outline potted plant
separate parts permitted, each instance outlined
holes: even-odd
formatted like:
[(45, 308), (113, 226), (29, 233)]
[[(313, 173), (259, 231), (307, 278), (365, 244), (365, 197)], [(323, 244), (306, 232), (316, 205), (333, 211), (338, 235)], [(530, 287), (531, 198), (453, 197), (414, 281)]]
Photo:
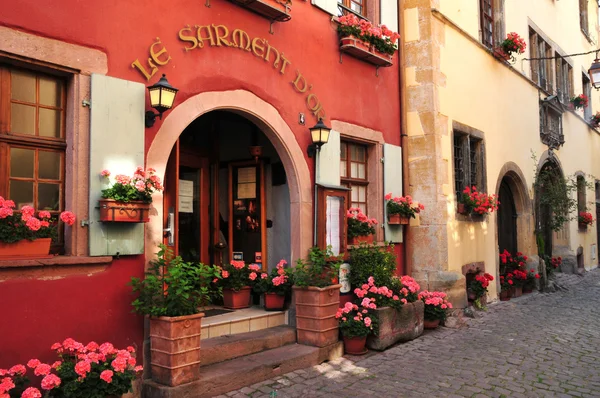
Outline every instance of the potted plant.
[(521, 297), (523, 291), (523, 287), (524, 287), (527, 281), (527, 272), (522, 271), (518, 269), (516, 269), (512, 271), (513, 279), (513, 295), (516, 299), (516, 297)]
[(598, 112), (590, 118), (590, 122), (594, 128), (596, 128), (600, 126), (600, 112)]
[[(155, 170), (150, 168), (145, 171), (142, 167), (138, 166), (135, 171), (132, 177), (124, 175), (116, 175), (114, 184), (110, 187), (101, 191), (102, 199), (99, 200), (100, 214), (100, 221), (105, 222), (130, 222), (137, 223), (149, 221), (149, 212), (152, 201), (152, 194), (163, 189), (160, 178), (155, 175)], [(100, 175), (108, 180), (111, 174), (109, 170), (103, 170)]]
[(371, 53), (381, 58), (389, 65), (391, 65), (392, 58), (397, 48), (397, 42), (400, 37), (398, 33), (392, 31), (384, 25), (374, 25), (370, 22), (359, 18), (353, 14), (348, 14), (339, 18), (338, 30), (340, 37), (340, 47), (349, 46), (360, 49), (364, 53)]
[(340, 37), (340, 41), (341, 45), (351, 45), (364, 50), (369, 52), (370, 44), (364, 40), (360, 26), (360, 20), (355, 14), (348, 14), (339, 18), (338, 32)]
[(375, 225), (377, 225), (377, 220), (368, 218), (365, 214), (363, 214), (360, 208), (350, 208), (347, 212), (348, 231), (349, 245), (356, 245), (364, 242), (365, 243), (369, 244), (373, 243), (373, 236), (375, 233)]
[[(0, 376), (3, 380), (0, 384), (0, 396), (29, 398), (42, 396), (41, 388), (45, 397), (68, 397), (77, 398), (100, 397), (117, 397), (132, 391), (132, 383), (138, 373), (142, 371), (142, 366), (136, 366), (136, 355), (134, 348), (130, 346), (125, 349), (117, 349), (109, 342), (99, 345), (93, 341), (85, 345), (69, 338), (62, 343), (55, 343), (52, 347), (58, 355), (59, 359), (52, 364), (43, 363), (37, 359), (29, 360), (26, 368), (23, 364), (16, 365), (7, 370), (0, 370)], [(27, 368), (32, 369), (33, 376), (41, 377), (40, 389), (32, 386), (28, 387)]]
[(575, 110), (580, 109), (586, 108), (588, 106), (589, 100), (587, 96), (583, 94), (578, 95), (578, 96), (570, 98), (570, 103), (571, 105)]
[(309, 262), (298, 259), (293, 275), (294, 284), (293, 289), (296, 307), (297, 339), (298, 343), (312, 346), (323, 347), (330, 345), (338, 341), (338, 323), (335, 317), (339, 304), (339, 295), (341, 285), (337, 283), (341, 263), (340, 259), (334, 257), (330, 245), (325, 251), (315, 246), (309, 251)]
[(185, 262), (179, 256), (174, 257), (162, 244), (156, 260), (152, 261), (144, 279), (132, 278), (130, 284), (137, 297), (132, 303), (135, 312), (149, 316), (150, 324), (150, 348), (152, 377), (154, 381), (165, 385), (174, 386), (190, 382), (199, 377), (201, 323), (203, 315), (198, 308), (210, 303), (212, 281), (221, 277), (220, 269), (214, 266)]
[(408, 195), (404, 197), (392, 197), (391, 192), (385, 195), (386, 204), (386, 209), (388, 220), (388, 224), (408, 224), (410, 218), (416, 218), (416, 215), (425, 209), (424, 205), (412, 203), (412, 197)]
[(339, 327), (343, 336), (344, 350), (347, 354), (356, 355), (362, 355), (367, 352), (366, 345), (367, 336), (373, 331), (373, 321), (370, 315), (371, 311), (376, 308), (375, 300), (365, 297), (361, 302), (360, 306), (349, 302), (343, 308), (339, 308), (335, 316), (339, 323)]
[(558, 256), (560, 257), (547, 258), (549, 257), (544, 258), (544, 259), (546, 266), (546, 273), (548, 278), (552, 277), (556, 271), (561, 266), (562, 262), (562, 257)]
[(500, 265), (501, 263), (500, 273), (505, 273), (505, 271), (511, 271), (519, 269), (523, 270), (526, 266), (526, 264), (528, 257), (521, 252), (517, 252), (514, 256), (509, 252), (506, 249), (499, 255), (500, 259)]
[(523, 294), (527, 294), (531, 293), (536, 286), (536, 282), (535, 281), (540, 278), (540, 277), (539, 273), (535, 273), (535, 269), (530, 269), (528, 274), (527, 272), (527, 280), (523, 287)]
[(373, 310), (373, 318), (376, 322), (374, 333), (367, 338), (367, 347), (376, 350), (383, 350), (396, 343), (415, 339), (422, 334), (424, 318), (424, 303), (418, 299), (419, 284), (412, 278), (408, 276), (402, 276), (401, 278), (393, 277), (387, 286), (383, 285), (377, 286), (375, 278), (369, 277), (367, 282), (354, 290), (358, 302), (366, 298), (373, 299), (377, 304), (377, 308)]
[(437, 291), (431, 292), (425, 290), (420, 292), (418, 298), (424, 302), (424, 329), (436, 329), (440, 323), (445, 321), (447, 316), (447, 310), (452, 308), (452, 304), (447, 299), (446, 293)]
[[(34, 208), (30, 206), (23, 206), (19, 211), (15, 210), (15, 203), (11, 200), (6, 200), (0, 196), (0, 259), (13, 259), (25, 256), (31, 258), (50, 257), (49, 253), (52, 240), (56, 238), (57, 234), (58, 220), (53, 218), (49, 211), (39, 211), (36, 218)], [(67, 225), (72, 227), (76, 218), (74, 214), (68, 210), (60, 214), (59, 219)]]
[(498, 204), (496, 196), (492, 194), (489, 195), (485, 193), (478, 192), (476, 186), (471, 187), (466, 187), (459, 198), (458, 213), (468, 215), (473, 214), (480, 215), (484, 215), (492, 212), (498, 208)]
[(257, 264), (251, 264), (247, 266), (244, 261), (238, 261), (234, 260), (224, 266), (221, 270), (221, 279), (217, 282), (223, 288), (223, 300), (225, 308), (236, 309), (246, 308), (250, 306), (250, 298), (253, 284), (257, 279), (262, 268)]
[(494, 280), (494, 277), (488, 273), (481, 273), (476, 275), (474, 279), (469, 283), (468, 290), (469, 299), (473, 300), (475, 307), (479, 309), (484, 309), (487, 301), (487, 294), (488, 290), (489, 282)]
[(509, 272), (505, 275), (500, 275), (500, 279), (499, 277), (501, 287), (500, 298), (501, 301), (509, 301), (511, 297), (514, 282), (513, 281), (513, 274)]
[(524, 39), (520, 37), (517, 33), (513, 32), (508, 33), (506, 39), (495, 49), (494, 54), (500, 58), (506, 60), (516, 60), (512, 53), (523, 54), (526, 48), (526, 43)]
[(254, 289), (255, 292), (264, 295), (264, 307), (266, 311), (283, 310), (286, 296), (291, 290), (292, 283), (289, 273), (291, 272), (283, 267), (288, 263), (282, 259), (271, 272), (270, 274), (264, 273), (261, 274), (260, 279), (257, 279)]
[(579, 212), (578, 219), (579, 227), (586, 230), (588, 225), (592, 225), (594, 221), (592, 214), (588, 212)]

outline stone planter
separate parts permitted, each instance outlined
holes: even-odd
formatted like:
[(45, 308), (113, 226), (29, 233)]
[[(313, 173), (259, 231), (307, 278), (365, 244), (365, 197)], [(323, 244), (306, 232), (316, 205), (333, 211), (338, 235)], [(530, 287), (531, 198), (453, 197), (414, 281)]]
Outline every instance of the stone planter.
[(340, 289), (341, 285), (337, 284), (325, 288), (311, 287), (302, 288), (294, 286), (293, 289), (295, 297), (296, 311), (296, 316), (298, 343), (318, 347), (325, 347), (338, 341), (338, 321), (335, 317), (339, 304)]
[(199, 379), (200, 361), (201, 319), (205, 314), (201, 313), (192, 315), (175, 317), (150, 317), (150, 339), (151, 367), (152, 379), (158, 383), (170, 386), (177, 386)]
[(424, 327), (424, 303), (420, 300), (416, 302), (403, 305), (401, 310), (397, 311), (390, 307), (383, 307), (375, 310), (378, 320), (379, 325), (377, 330), (374, 335), (370, 335), (367, 339), (367, 347), (374, 350), (381, 351), (396, 343), (409, 341), (418, 337), (423, 333)]

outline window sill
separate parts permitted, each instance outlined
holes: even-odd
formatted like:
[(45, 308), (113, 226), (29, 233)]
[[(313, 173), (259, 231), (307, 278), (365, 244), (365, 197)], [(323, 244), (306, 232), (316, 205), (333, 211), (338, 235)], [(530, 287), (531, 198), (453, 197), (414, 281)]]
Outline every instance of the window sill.
[(110, 264), (113, 260), (112, 256), (93, 257), (81, 256), (55, 256), (55, 257), (44, 259), (35, 259), (33, 258), (29, 259), (25, 258), (17, 260), (0, 260), (0, 269), (11, 268), (37, 267), (52, 266), (66, 266), (75, 265), (79, 266), (84, 265), (97, 265)]
[(456, 214), (455, 218), (457, 221), (468, 222), (475, 222), (477, 223), (486, 221), (486, 215), (467, 215), (460, 213), (456, 212), (455, 214)]

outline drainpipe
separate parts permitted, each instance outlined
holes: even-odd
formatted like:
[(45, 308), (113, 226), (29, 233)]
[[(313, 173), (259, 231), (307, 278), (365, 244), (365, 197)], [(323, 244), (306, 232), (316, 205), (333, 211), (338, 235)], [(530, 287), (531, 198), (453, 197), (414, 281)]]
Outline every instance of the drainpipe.
[(314, 157), (315, 155), (314, 168), (314, 199), (313, 206), (314, 210), (313, 229), (313, 245), (315, 248), (318, 244), (317, 233), (318, 211), (318, 181), (320, 176), (319, 173), (319, 157), (320, 149), (317, 145)]
[[(403, 71), (406, 63), (404, 48), (405, 44), (404, 35), (405, 31), (400, 35), (399, 52), (399, 64), (398, 68), (399, 84), (399, 93), (400, 107), (401, 123), (400, 127), (401, 131), (402, 163), (402, 184), (403, 196), (408, 193), (410, 184), (409, 183), (408, 153), (407, 137), (408, 139), (407, 131), (406, 92), (405, 94), (406, 83)], [(407, 225), (404, 229), (403, 242), (404, 240), (404, 257), (405, 271), (407, 275), (412, 275), (412, 262), (411, 258), (408, 254), (407, 245), (407, 238), (411, 228)], [(404, 24), (403, 11), (405, 0), (398, 0), (398, 22), (399, 30), (404, 28)]]

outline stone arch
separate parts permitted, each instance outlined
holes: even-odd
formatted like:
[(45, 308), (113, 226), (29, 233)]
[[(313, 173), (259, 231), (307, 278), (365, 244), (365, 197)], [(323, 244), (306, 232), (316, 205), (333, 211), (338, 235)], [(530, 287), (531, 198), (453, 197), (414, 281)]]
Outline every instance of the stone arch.
[[(229, 91), (200, 93), (187, 99), (172, 110), (163, 121), (147, 153), (146, 166), (156, 169), (158, 175), (164, 178), (168, 159), (175, 142), (188, 125), (205, 113), (216, 110), (225, 110), (239, 114), (256, 124), (269, 139), (277, 151), (286, 171), (289, 184), (291, 221), (296, 232), (292, 234), (291, 245), (292, 259), (303, 257), (312, 244), (312, 217), (308, 216), (312, 213), (312, 185), (310, 173), (302, 150), (294, 133), (284, 120), (275, 107), (249, 91), (241, 90)], [(163, 194), (157, 191), (153, 196), (154, 215), (146, 225), (145, 244), (146, 259), (153, 258), (163, 238)]]
[[(517, 238), (516, 242), (517, 250), (531, 257), (537, 256), (537, 250), (535, 244), (534, 234), (535, 228), (535, 221), (533, 209), (533, 202), (529, 194), (528, 184), (522, 171), (518, 165), (512, 161), (504, 164), (499, 173), (495, 189), (495, 194), (499, 196), (502, 183), (506, 184), (510, 189), (515, 208), (516, 216), (516, 228)], [(498, 228), (495, 229), (496, 238), (496, 259), (499, 259), (499, 241)], [(499, 260), (497, 260), (497, 267), (496, 271), (498, 275), (500, 271)], [(498, 225), (498, 219), (495, 224)]]

